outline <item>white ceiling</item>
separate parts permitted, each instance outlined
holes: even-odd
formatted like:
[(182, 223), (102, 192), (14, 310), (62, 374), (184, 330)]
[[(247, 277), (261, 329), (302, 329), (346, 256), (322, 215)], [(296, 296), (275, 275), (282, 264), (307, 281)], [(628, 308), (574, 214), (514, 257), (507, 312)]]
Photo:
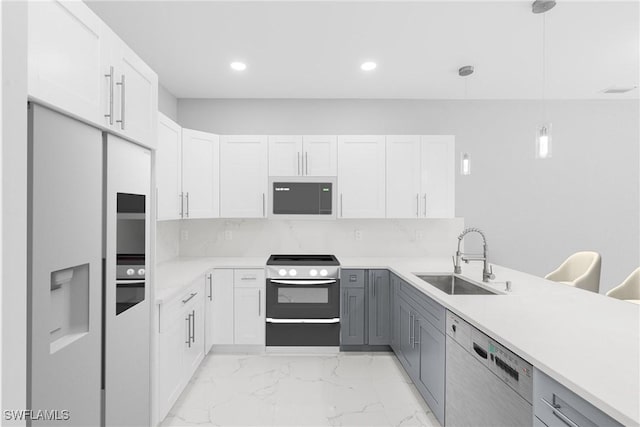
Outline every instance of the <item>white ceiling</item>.
[[(158, 74), (161, 84), (179, 98), (403, 98), (426, 99), (521, 99), (542, 98), (542, 15), (533, 15), (529, 1), (499, 2), (295, 1), (90, 1), (89, 6), (119, 34)], [(640, 72), (640, 15), (638, 1), (569, 2), (558, 0), (558, 5), (546, 14), (546, 97), (562, 99), (638, 99), (638, 88), (627, 94), (608, 95), (601, 92), (611, 86), (637, 86)], [(468, 64), (475, 65), (476, 72), (465, 80), (457, 75), (457, 68)], [(379, 67), (369, 74), (360, 70), (359, 65), (366, 60), (376, 61)], [(230, 69), (229, 63), (235, 60), (246, 61), (248, 69), (241, 73)]]

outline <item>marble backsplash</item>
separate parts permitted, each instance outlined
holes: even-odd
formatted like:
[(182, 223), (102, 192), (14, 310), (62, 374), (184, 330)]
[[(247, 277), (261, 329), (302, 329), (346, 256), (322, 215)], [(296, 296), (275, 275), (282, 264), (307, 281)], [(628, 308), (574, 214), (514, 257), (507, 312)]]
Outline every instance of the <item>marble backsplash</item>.
[(331, 253), (344, 256), (395, 256), (450, 256), (456, 251), (457, 237), (464, 227), (464, 218), (448, 219), (421, 219), (391, 220), (387, 219), (355, 220), (346, 219), (336, 220), (297, 220), (231, 219), (182, 220), (159, 222), (157, 228), (157, 261), (162, 262), (178, 256), (265, 256), (271, 253)]

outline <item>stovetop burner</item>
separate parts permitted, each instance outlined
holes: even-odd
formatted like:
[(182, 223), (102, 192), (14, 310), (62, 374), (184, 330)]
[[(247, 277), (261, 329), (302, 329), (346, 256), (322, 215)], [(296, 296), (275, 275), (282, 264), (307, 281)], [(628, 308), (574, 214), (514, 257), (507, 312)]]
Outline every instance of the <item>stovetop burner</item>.
[(297, 266), (339, 266), (340, 264), (338, 260), (334, 255), (320, 254), (293, 254), (289, 255), (285, 254), (275, 254), (270, 256), (267, 262), (267, 265)]

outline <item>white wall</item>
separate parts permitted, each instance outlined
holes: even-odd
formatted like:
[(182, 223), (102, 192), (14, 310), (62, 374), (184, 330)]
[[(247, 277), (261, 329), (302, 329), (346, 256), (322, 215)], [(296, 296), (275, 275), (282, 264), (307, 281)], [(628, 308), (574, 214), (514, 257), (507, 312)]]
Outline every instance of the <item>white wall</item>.
[(489, 239), (490, 257), (494, 262), (539, 275), (547, 273), (574, 251), (585, 249), (598, 250), (603, 256), (601, 292), (608, 290), (624, 279), (640, 262), (639, 186), (639, 110), (637, 101), (547, 101), (547, 114), (553, 123), (553, 159), (534, 160), (534, 133), (541, 120), (541, 105), (535, 101), (432, 101), (410, 100), (212, 100), (178, 99), (178, 121), (185, 127), (224, 134), (362, 134), (456, 134), (456, 152), (468, 151), (472, 158), (472, 175), (456, 178), (456, 215), (464, 218), (466, 224), (484, 229)]
[[(1, 159), (2, 187), (2, 273), (0, 291), (2, 295), (1, 317), (2, 363), (1, 367), (2, 409), (26, 409), (27, 339), (26, 273), (27, 269), (27, 89), (27, 2), (2, 2), (0, 4), (2, 18), (0, 27), (2, 44), (2, 129)], [(24, 423), (5, 421), (2, 412), (2, 425), (24, 425)]]
[[(168, 242), (174, 241), (182, 234), (187, 233), (188, 239), (180, 241), (179, 252), (181, 256), (266, 256), (272, 253), (332, 253), (338, 256), (372, 256), (376, 257), (389, 256), (450, 256), (455, 249), (457, 243), (456, 236), (462, 231), (464, 224), (462, 219), (417, 220), (311, 220), (301, 221), (252, 219), (248, 220), (217, 219), (215, 220), (199, 220), (171, 221), (159, 223), (158, 231), (159, 241)], [(175, 253), (175, 243), (163, 246), (165, 253)], [(225, 231), (231, 231), (232, 240), (226, 240)], [(356, 230), (360, 232), (360, 240), (356, 240)]]
[(162, 85), (160, 83), (158, 86), (158, 111), (164, 114), (173, 120), (177, 122), (177, 98)]

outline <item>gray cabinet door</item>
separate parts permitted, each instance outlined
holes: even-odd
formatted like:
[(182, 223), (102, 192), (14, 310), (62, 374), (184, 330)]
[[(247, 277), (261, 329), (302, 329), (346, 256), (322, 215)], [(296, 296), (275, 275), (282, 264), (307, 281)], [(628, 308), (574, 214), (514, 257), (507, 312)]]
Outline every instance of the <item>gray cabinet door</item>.
[(419, 376), (414, 381), (425, 400), (440, 423), (444, 426), (445, 396), (445, 335), (434, 327), (430, 322), (418, 317), (415, 321), (416, 346), (419, 347)]
[(404, 366), (407, 372), (412, 379), (417, 377), (419, 364), (419, 350), (415, 344), (415, 312), (407, 302), (401, 299), (399, 303), (399, 331), (400, 335), (399, 339), (400, 349), (399, 359)]
[(388, 270), (369, 270), (368, 292), (369, 302), (368, 304), (369, 312), (368, 318), (369, 345), (388, 345), (390, 342), (390, 282)]
[(363, 286), (362, 288), (347, 288), (343, 289), (341, 325), (341, 345), (361, 345), (365, 344), (365, 290)]

